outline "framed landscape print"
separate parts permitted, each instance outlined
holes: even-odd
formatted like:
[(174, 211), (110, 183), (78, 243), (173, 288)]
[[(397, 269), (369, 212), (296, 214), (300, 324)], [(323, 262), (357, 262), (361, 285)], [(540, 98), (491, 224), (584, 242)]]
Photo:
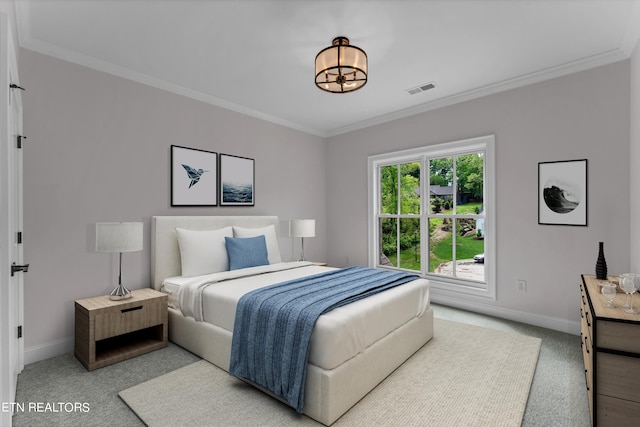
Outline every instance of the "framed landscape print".
[(171, 206), (217, 206), (217, 153), (204, 150), (171, 145)]
[(219, 184), (220, 192), (220, 206), (254, 206), (255, 194), (254, 159), (246, 158), (223, 154), (220, 154), (219, 160), (220, 174), (220, 180)]
[(538, 224), (561, 225), (587, 226), (587, 203), (588, 197), (587, 174), (587, 159), (575, 160), (538, 163)]

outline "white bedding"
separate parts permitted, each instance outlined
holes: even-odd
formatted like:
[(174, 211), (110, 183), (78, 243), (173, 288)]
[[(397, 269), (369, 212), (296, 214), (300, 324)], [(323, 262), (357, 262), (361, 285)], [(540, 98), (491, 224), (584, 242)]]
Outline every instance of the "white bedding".
[[(321, 315), (316, 324), (311, 340), (309, 362), (323, 369), (333, 369), (353, 357), (410, 320), (420, 315), (429, 308), (429, 288), (427, 280), (418, 279)], [(185, 278), (181, 277), (168, 278), (163, 281), (162, 290), (170, 294), (170, 302), (172, 306), (181, 310), (184, 315), (213, 324), (232, 332), (237, 302), (241, 296), (251, 290), (297, 278), (324, 272), (331, 268), (318, 266), (305, 262), (280, 263), (240, 270), (228, 271), (202, 276)]]

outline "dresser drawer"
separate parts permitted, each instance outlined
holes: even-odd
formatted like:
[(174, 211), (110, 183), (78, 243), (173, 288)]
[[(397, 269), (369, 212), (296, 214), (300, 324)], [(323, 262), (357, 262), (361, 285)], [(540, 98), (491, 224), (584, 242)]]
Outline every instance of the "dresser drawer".
[(634, 353), (640, 353), (640, 329), (637, 324), (603, 320), (599, 320), (597, 330), (597, 343), (599, 348), (612, 349)]
[(598, 427), (614, 427), (637, 426), (640, 418), (640, 403), (633, 402), (607, 396), (599, 395), (598, 402), (597, 423)]
[(640, 404), (640, 393), (639, 389), (640, 379), (640, 358), (630, 357), (621, 355), (599, 352), (597, 358), (596, 375), (596, 379), (598, 386), (598, 394), (622, 399)]
[(100, 312), (95, 315), (95, 340), (97, 341), (146, 328), (164, 323), (163, 316), (162, 303), (151, 301), (142, 301), (137, 303), (120, 306)]

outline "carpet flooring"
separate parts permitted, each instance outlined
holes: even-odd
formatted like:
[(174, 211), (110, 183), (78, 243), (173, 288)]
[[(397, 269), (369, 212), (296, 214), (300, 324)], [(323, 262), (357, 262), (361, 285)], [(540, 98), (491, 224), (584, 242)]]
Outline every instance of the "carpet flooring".
[[(140, 427), (145, 425), (118, 396), (118, 392), (193, 363), (201, 359), (170, 342), (169, 347), (88, 373), (71, 353), (27, 365), (19, 376), (16, 401), (20, 403), (81, 401), (90, 404), (90, 411), (79, 413), (33, 412), (20, 412), (13, 417), (14, 427), (65, 426), (106, 426)], [(439, 305), (433, 304), (435, 316), (439, 318), (542, 338), (542, 345), (522, 424), (523, 427), (581, 427), (590, 425), (580, 342), (580, 337), (547, 329)]]
[[(335, 423), (335, 427), (385, 425), (460, 426), (520, 426), (537, 362), (541, 339), (439, 319), (435, 319), (433, 339), (418, 351)], [(247, 385), (206, 361), (201, 361), (121, 392), (120, 396), (149, 427), (177, 426), (319, 426), (320, 424)]]

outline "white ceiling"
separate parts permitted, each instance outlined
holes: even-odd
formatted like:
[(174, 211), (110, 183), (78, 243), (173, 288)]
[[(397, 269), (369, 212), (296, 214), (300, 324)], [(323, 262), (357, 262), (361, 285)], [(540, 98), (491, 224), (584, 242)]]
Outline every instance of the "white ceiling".
[[(16, 0), (19, 40), (22, 47), (184, 95), (316, 135), (330, 136), (492, 93), (629, 58), (640, 35), (640, 5), (638, 0), (379, 0), (375, 1), (243, 0)], [(369, 81), (361, 90), (346, 94), (329, 94), (314, 85), (314, 57), (341, 34), (369, 54)], [(410, 96), (406, 90), (433, 81), (436, 89)]]

